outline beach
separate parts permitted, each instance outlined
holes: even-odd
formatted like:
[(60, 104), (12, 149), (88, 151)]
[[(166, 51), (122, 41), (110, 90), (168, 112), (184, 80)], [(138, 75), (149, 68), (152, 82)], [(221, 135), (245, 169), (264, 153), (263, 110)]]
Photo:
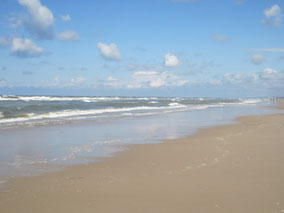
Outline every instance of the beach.
[[(126, 151), (118, 152), (114, 157), (106, 158), (99, 162), (82, 165), (69, 166), (64, 171), (54, 172), (26, 178), (21, 177), (10, 179), (5, 187), (0, 190), (0, 212), (105, 212), (125, 213), (130, 212), (262, 212), (284, 212), (284, 119), (284, 114), (247, 116), (236, 118), (237, 123), (219, 126), (204, 128), (190, 136), (182, 139), (167, 140), (162, 143), (128, 145)], [(283, 109), (283, 100), (278, 103), (278, 109)]]
[(284, 213), (284, 10), (284, 0), (261, 0), (257, 1), (241, 0), (220, 1), (200, 0), (140, 0), (110, 1), (41, 0), (2, 0), (0, 11), (0, 213)]

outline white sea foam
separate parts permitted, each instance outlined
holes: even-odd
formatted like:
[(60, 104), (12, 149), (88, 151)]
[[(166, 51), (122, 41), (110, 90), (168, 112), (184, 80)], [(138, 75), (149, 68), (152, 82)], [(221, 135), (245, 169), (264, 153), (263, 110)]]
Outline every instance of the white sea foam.
[(186, 107), (183, 105), (177, 105), (173, 105), (168, 107), (146, 107), (146, 106), (127, 108), (111, 108), (101, 109), (81, 110), (66, 110), (41, 114), (29, 113), (28, 112), (27, 117), (22, 117), (12, 118), (2, 119), (1, 118), (0, 123), (25, 122), (23, 121), (26, 121), (44, 119), (50, 119), (59, 118), (72, 117), (86, 115), (94, 115), (107, 113), (124, 112), (136, 111), (145, 110), (160, 110), (170, 108), (175, 108)]
[(120, 100), (122, 98), (118, 97), (65, 97), (47, 96), (2, 96), (1, 98), (0, 96), (0, 101), (80, 101), (87, 102), (106, 101)]
[(238, 99), (242, 102), (240, 103), (247, 104), (253, 104), (262, 102), (263, 100), (259, 98), (255, 98), (257, 99)]
[[(106, 119), (110, 119), (121, 116), (136, 116), (145, 115), (148, 113), (162, 113), (170, 111), (171, 112), (183, 110), (199, 110), (206, 109), (210, 107), (218, 107), (254, 104), (264, 101), (264, 99), (257, 98), (253, 99), (231, 99), (197, 98), (168, 98), (146, 97), (65, 97), (43, 96), (4, 96), (0, 96), (0, 100), (16, 100), (24, 102), (33, 101), (42, 101), (51, 102), (58, 101), (59, 103), (55, 103), (63, 109), (59, 111), (52, 111), (46, 112), (34, 111), (34, 113), (27, 113), (23, 111), (24, 117), (5, 118), (4, 114), (0, 111), (0, 128), (2, 123), (4, 128), (12, 127), (15, 125), (42, 125), (50, 123), (60, 123), (65, 121), (87, 119), (96, 119), (104, 116)], [(60, 102), (70, 101), (70, 103), (78, 101), (83, 102), (98, 102), (93, 105), (96, 109), (82, 109), (80, 103), (72, 104), (60, 103)], [(148, 104), (161, 104), (161, 106), (154, 106), (144, 105), (144, 101)], [(119, 108), (113, 107), (121, 104), (126, 107)], [(68, 109), (69, 106), (74, 106), (78, 109)], [(28, 108), (27, 103), (24, 103), (24, 108)], [(31, 105), (35, 104), (40, 107), (41, 105), (31, 102)], [(15, 107), (20, 111), (23, 109), (20, 107)], [(6, 107), (5, 102), (2, 102), (3, 106)], [(64, 110), (65, 104), (67, 109)], [(134, 106), (138, 104), (141, 106)], [(199, 100), (200, 104), (197, 104)]]
[(174, 108), (182, 107), (186, 107), (186, 106), (176, 102), (171, 103), (167, 104), (171, 107), (176, 107)]
[(90, 102), (105, 101), (124, 100), (156, 100), (159, 98), (153, 97), (108, 97), (70, 97), (66, 96), (68, 97), (61, 96), (63, 97), (55, 96), (12, 96), (2, 95), (4, 96), (0, 96), (0, 101), (75, 101)]

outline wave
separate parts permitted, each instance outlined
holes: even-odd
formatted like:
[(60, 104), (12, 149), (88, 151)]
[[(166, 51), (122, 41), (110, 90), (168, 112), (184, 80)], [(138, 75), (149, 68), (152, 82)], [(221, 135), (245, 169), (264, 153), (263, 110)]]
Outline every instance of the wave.
[(94, 115), (107, 113), (126, 112), (144, 110), (160, 110), (164, 109), (177, 108), (184, 107), (186, 106), (177, 105), (173, 105), (175, 106), (163, 107), (149, 107), (145, 106), (129, 108), (111, 108), (101, 109), (81, 110), (66, 110), (54, 112), (43, 113), (39, 114), (31, 113), (27, 113), (16, 118), (0, 119), (0, 123), (23, 122), (24, 121), (34, 120), (45, 119), (64, 118), (67, 117), (72, 117), (88, 115)]
[(185, 105), (175, 102), (167, 104), (171, 107), (187, 107)]
[(244, 104), (253, 104), (262, 102), (268, 99), (264, 99), (256, 98), (254, 99), (239, 99), (240, 102)]
[[(6, 128), (7, 126), (11, 127), (21, 125), (41, 125), (51, 123), (63, 123), (67, 121), (83, 120), (88, 119), (112, 119), (120, 117), (129, 116), (129, 117), (146, 115), (188, 110), (200, 110), (212, 107), (220, 107), (256, 104), (261, 102), (270, 101), (270, 99), (257, 98), (251, 99), (246, 98), (242, 99), (227, 99), (205, 98), (168, 98), (146, 97), (76, 97), (42, 96), (18, 96), (2, 95), (0, 98), (0, 127)], [(85, 102), (94, 102), (92, 103), (83, 103)], [(11, 102), (11, 100), (15, 101), (19, 102)]]
[(105, 101), (124, 100), (156, 100), (160, 98), (155, 97), (109, 97), (75, 97), (61, 96), (63, 97), (57, 96), (21, 96), (7, 95), (3, 95), (1, 96), (0, 97), (0, 101), (46, 101), (56, 102), (63, 101), (75, 101), (90, 102)]
[(121, 98), (115, 97), (75, 97), (64, 97), (46, 96), (2, 96), (1, 98), (0, 96), (0, 101), (52, 101), (50, 102), (57, 101), (55, 102), (64, 101), (76, 101), (91, 102), (95, 101), (112, 100), (118, 100)]

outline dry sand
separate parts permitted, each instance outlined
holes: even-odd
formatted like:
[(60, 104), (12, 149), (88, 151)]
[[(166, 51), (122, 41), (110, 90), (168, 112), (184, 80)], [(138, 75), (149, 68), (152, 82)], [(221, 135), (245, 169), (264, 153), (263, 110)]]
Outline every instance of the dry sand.
[(215, 212), (262, 213), (284, 212), (284, 114), (244, 117), (236, 119), (240, 123), (201, 130), (194, 135), (184, 139), (172, 140), (161, 144), (141, 145), (134, 145), (129, 147), (129, 151), (121, 152), (115, 157), (105, 159), (103, 162), (69, 168), (62, 172), (51, 173), (36, 177), (14, 179), (9, 181), (8, 187), (0, 192), (0, 212), (6, 213), (19, 212), (82, 213), (86, 212), (105, 213), (111, 212), (116, 213), (162, 213), (166, 212), (173, 213), (211, 213)]

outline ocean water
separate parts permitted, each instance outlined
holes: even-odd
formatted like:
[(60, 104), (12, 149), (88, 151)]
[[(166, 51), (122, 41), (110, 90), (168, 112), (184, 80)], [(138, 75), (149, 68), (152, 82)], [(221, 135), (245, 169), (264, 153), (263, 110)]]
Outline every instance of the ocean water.
[(270, 99), (234, 99), (200, 98), (169, 98), (147, 97), (67, 97), (45, 96), (22, 96), (2, 95), (0, 98), (0, 129), (24, 126), (32, 126), (39, 125), (56, 124), (82, 120), (94, 120), (98, 121), (122, 118), (127, 118), (137, 116), (175, 112), (189, 110), (193, 110), (204, 109), (212, 107), (216, 107), (233, 106), (266, 102)]
[(159, 143), (161, 139), (171, 139), (184, 137), (197, 131), (198, 129), (216, 125), (231, 124), (237, 116), (275, 113), (279, 111), (266, 107), (274, 104), (269, 98), (243, 99), (196, 98), (183, 98), (133, 97), (66, 97), (44, 96), (13, 96), (1, 95), (0, 100), (0, 186), (11, 176), (24, 176), (35, 175), (50, 171), (61, 169), (65, 166), (92, 162), (100, 160), (104, 157), (110, 157), (123, 150), (128, 148), (124, 145), (133, 144)]

